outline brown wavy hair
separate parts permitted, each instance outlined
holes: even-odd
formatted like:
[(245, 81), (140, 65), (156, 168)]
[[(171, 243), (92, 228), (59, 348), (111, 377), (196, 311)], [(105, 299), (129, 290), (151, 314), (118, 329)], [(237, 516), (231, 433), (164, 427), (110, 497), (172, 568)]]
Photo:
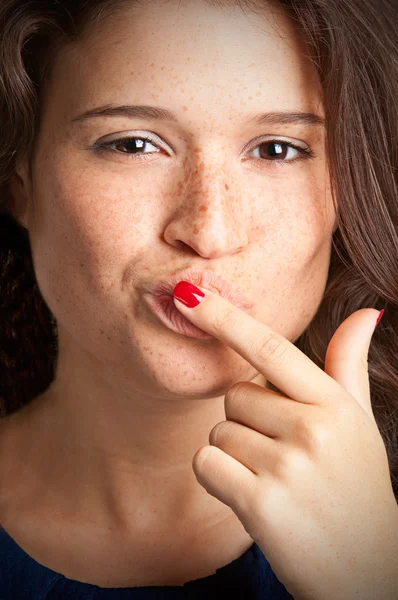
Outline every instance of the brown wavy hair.
[[(398, 337), (395, 327), (398, 321), (398, 201), (398, 41), (397, 36), (398, 6), (395, 0), (281, 0), (272, 0), (287, 12), (308, 44), (308, 58), (315, 65), (321, 82), (326, 122), (326, 146), (333, 202), (337, 216), (337, 228), (333, 234), (332, 250), (327, 283), (318, 311), (295, 345), (322, 369), (328, 344), (337, 327), (353, 312), (366, 307), (385, 309), (383, 319), (373, 335), (368, 358), (368, 366), (373, 412), (387, 451), (393, 489), (398, 500)], [(96, 34), (94, 25), (125, 4), (127, 0), (88, 0), (80, 2), (68, 0), (0, 0), (0, 121), (1, 125), (0, 148), (0, 417), (4, 416), (20, 408), (47, 389), (55, 376), (58, 344), (56, 319), (42, 297), (35, 278), (28, 233), (19, 223), (9, 188), (17, 157), (26, 153), (31, 160), (40, 124), (41, 93), (51, 76), (52, 66), (62, 45), (78, 39), (84, 33)], [(267, 1), (211, 0), (214, 5), (237, 4), (255, 11), (265, 5)]]

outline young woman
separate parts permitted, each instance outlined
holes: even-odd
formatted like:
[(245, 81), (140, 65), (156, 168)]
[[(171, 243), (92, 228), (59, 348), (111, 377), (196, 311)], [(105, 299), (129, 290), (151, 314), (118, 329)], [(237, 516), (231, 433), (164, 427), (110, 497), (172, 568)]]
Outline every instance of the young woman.
[[(397, 135), (397, 8), (395, 0), (373, 0), (181, 1), (92, 0), (83, 2), (2, 0), (0, 7), (0, 75), (1, 290), (0, 581), (1, 598), (219, 598), (321, 600), (395, 600), (398, 596), (398, 470), (397, 466), (398, 344), (396, 329), (398, 288)], [(373, 334), (381, 309), (386, 309), (384, 319)]]

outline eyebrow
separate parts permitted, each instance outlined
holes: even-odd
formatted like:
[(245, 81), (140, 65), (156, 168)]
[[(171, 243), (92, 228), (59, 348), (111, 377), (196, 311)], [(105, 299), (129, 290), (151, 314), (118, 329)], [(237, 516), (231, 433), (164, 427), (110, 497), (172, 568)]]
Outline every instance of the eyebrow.
[[(123, 105), (119, 106), (109, 105), (105, 105), (88, 110), (72, 119), (72, 122), (77, 122), (96, 117), (111, 116), (133, 118), (142, 118), (174, 122), (178, 122), (178, 116), (172, 111), (164, 108), (146, 105)], [(291, 112), (285, 111), (283, 112), (278, 112), (258, 113), (250, 115), (244, 122), (245, 125), (280, 124), (325, 125), (325, 119), (317, 114), (297, 111)]]

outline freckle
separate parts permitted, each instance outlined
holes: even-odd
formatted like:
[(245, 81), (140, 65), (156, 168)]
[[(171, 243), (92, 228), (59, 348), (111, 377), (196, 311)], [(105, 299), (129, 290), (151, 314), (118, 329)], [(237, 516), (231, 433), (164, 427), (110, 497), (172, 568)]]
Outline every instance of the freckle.
[(155, 63), (151, 63), (151, 65), (149, 66), (154, 67), (155, 65)]
[(250, 96), (249, 99), (250, 101), (252, 98), (252, 96)]
[(228, 184), (225, 184), (225, 189), (228, 190), (229, 190), (229, 188)]
[(195, 234), (198, 234), (199, 232), (199, 230), (197, 226), (195, 226), (193, 230), (194, 235)]
[(187, 106), (184, 105), (182, 108), (183, 108), (183, 111), (187, 111), (188, 110)]

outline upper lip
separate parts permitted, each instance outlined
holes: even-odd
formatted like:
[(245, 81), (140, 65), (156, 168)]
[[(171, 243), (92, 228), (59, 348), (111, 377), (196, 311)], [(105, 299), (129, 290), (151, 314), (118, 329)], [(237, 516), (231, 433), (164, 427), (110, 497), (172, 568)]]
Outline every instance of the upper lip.
[(248, 299), (239, 288), (230, 286), (221, 276), (211, 271), (202, 271), (190, 269), (182, 271), (170, 276), (165, 280), (153, 285), (149, 292), (157, 297), (168, 295), (173, 296), (173, 291), (178, 282), (184, 280), (219, 293), (219, 295), (225, 298), (243, 310), (247, 310), (254, 305)]

